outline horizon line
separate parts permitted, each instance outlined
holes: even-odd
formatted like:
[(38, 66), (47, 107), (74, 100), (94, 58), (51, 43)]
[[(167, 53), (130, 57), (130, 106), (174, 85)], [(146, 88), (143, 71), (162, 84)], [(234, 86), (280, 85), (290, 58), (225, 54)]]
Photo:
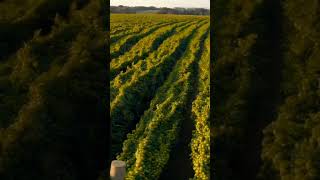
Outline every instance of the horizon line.
[(143, 6), (139, 5), (141, 6), (136, 6), (124, 5), (118, 4), (120, 5), (112, 5), (110, 2), (110, 6), (119, 6), (134, 7), (149, 7), (164, 8), (190, 8), (201, 9), (199, 8), (204, 9), (210, 10), (210, 6), (209, 8), (205, 7), (190, 7), (192, 6), (188, 7), (189, 6), (182, 7), (184, 6), (178, 7), (168, 7), (154, 6)]

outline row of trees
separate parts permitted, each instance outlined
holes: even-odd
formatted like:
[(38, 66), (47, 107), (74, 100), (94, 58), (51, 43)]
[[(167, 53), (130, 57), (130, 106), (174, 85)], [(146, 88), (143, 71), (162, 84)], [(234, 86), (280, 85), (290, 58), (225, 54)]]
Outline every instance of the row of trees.
[(159, 8), (155, 7), (149, 7), (139, 6), (133, 7), (125, 6), (119, 5), (121, 6), (111, 6), (110, 9), (111, 13), (128, 13), (132, 14), (141, 13), (148, 13), (167, 14), (172, 14), (191, 15), (210, 15), (210, 11), (209, 9), (201, 8), (178, 8), (180, 7), (175, 8), (171, 8), (163, 7)]

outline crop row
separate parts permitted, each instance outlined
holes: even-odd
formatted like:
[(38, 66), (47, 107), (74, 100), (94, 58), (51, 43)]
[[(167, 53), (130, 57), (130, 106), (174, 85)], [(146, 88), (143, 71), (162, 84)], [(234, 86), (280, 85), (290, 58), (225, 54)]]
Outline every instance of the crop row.
[(150, 35), (142, 39), (136, 44), (132, 47), (132, 49), (124, 54), (124, 55), (112, 60), (110, 64), (111, 69), (110, 70), (110, 76), (112, 80), (117, 74), (118, 76), (119, 72), (125, 70), (126, 67), (131, 64), (144, 59), (149, 55), (149, 53), (157, 49), (165, 39), (169, 37), (175, 33), (180, 31), (188, 27), (191, 24), (188, 22), (182, 22), (170, 26), (166, 26), (159, 29)]
[[(110, 37), (111, 43), (112, 45), (123, 39), (124, 39), (128, 36), (141, 33), (144, 29), (145, 30), (146, 25), (145, 23), (142, 23), (131, 26), (124, 25), (124, 27), (119, 27), (114, 30), (115, 31), (119, 31), (118, 33), (114, 32), (112, 33)], [(148, 24), (148, 27), (152, 27), (163, 24), (167, 24), (169, 22), (165, 22), (159, 21), (161, 22), (152, 23)]]
[[(185, 36), (179, 34), (183, 33), (187, 33), (186, 34), (197, 26), (198, 25), (194, 24), (186, 27), (181, 27), (176, 29), (176, 33), (170, 37), (165, 40), (157, 49), (148, 55), (145, 60), (139, 61), (126, 69), (126, 71), (119, 74), (112, 80), (110, 84), (111, 102), (113, 101), (115, 97), (119, 94), (121, 87), (132, 80), (134, 76), (138, 77), (137, 70), (142, 71), (142, 72), (147, 70), (146, 67), (150, 68), (159, 62), (163, 59), (167, 57), (173, 57), (179, 54), (181, 55), (181, 51), (180, 53), (179, 50), (178, 46), (186, 48), (186, 46), (183, 46), (183, 42), (187, 39), (182, 38)], [(200, 25), (206, 22), (196, 22)], [(171, 61), (174, 62), (174, 60)]]
[(132, 46), (142, 38), (151, 34), (157, 30), (158, 29), (162, 27), (174, 24), (176, 22), (171, 22), (167, 23), (161, 23), (154, 26), (152, 26), (143, 30), (139, 33), (132, 34), (125, 37), (126, 38), (121, 39), (116, 43), (111, 44), (110, 49), (110, 54), (112, 59), (116, 58), (121, 55), (122, 55), (126, 52), (131, 49)]
[[(136, 64), (130, 70), (125, 73), (129, 74), (133, 74), (118, 90), (116, 82), (114, 88), (111, 86), (111, 107), (110, 114), (112, 122), (112, 138), (115, 144), (121, 144), (131, 126), (135, 124), (135, 123), (146, 108), (158, 88), (165, 80), (175, 64), (177, 59), (181, 57), (186, 49), (189, 42), (196, 29), (200, 24), (196, 25), (193, 25), (187, 29), (164, 41), (162, 45), (147, 59), (144, 61), (140, 61)], [(119, 147), (114, 149), (117, 153), (119, 151)]]
[(195, 179), (200, 180), (206, 180), (210, 179), (210, 124), (209, 120), (210, 106), (210, 70), (209, 66), (210, 62), (210, 37), (208, 36), (205, 41), (204, 49), (199, 63), (198, 88), (198, 94), (195, 99), (192, 106), (192, 111), (194, 115), (194, 119), (195, 129), (193, 132), (193, 136), (191, 142), (193, 168), (195, 172)]
[(192, 85), (195, 83), (196, 73), (194, 66), (197, 60), (197, 52), (200, 50), (199, 47), (207, 33), (209, 28), (208, 23), (195, 30), (191, 35), (192, 36), (182, 57), (174, 60), (178, 61), (169, 75), (168, 79), (164, 83), (159, 89), (150, 104), (149, 108), (141, 118), (136, 128), (132, 133), (128, 135), (128, 139), (124, 142), (123, 151), (118, 158), (127, 162), (128, 170), (127, 179), (157, 179), (160, 175), (170, 156), (170, 151), (176, 140), (180, 127), (181, 122), (185, 119), (185, 112), (189, 110), (185, 108), (190, 101), (190, 92), (194, 89)]

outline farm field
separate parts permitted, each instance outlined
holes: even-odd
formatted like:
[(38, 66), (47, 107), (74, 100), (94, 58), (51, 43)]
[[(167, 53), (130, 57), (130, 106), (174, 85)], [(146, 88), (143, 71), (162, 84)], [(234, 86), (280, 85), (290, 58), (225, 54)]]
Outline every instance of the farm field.
[(127, 179), (186, 179), (191, 178), (205, 180), (210, 178), (210, 132), (209, 117), (210, 91), (209, 87), (210, 77), (209, 73), (210, 55), (210, 16), (172, 15), (144, 14), (111, 14), (110, 21), (110, 53), (111, 57), (110, 68), (110, 110), (112, 138), (112, 158), (125, 161), (127, 166)]

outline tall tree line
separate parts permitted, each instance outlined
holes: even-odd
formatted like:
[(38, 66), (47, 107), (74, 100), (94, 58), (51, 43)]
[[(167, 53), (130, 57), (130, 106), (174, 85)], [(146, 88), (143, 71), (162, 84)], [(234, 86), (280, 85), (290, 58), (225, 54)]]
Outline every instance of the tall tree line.
[(151, 7), (140, 6), (132, 7), (128, 6), (124, 6), (120, 5), (121, 6), (111, 6), (110, 9), (111, 13), (126, 13), (130, 14), (143, 13), (147, 13), (166, 14), (172, 14), (191, 15), (208, 15), (210, 14), (210, 10), (209, 9), (201, 8), (182, 8), (176, 7), (178, 8), (172, 8), (162, 7), (160, 8), (151, 6)]

